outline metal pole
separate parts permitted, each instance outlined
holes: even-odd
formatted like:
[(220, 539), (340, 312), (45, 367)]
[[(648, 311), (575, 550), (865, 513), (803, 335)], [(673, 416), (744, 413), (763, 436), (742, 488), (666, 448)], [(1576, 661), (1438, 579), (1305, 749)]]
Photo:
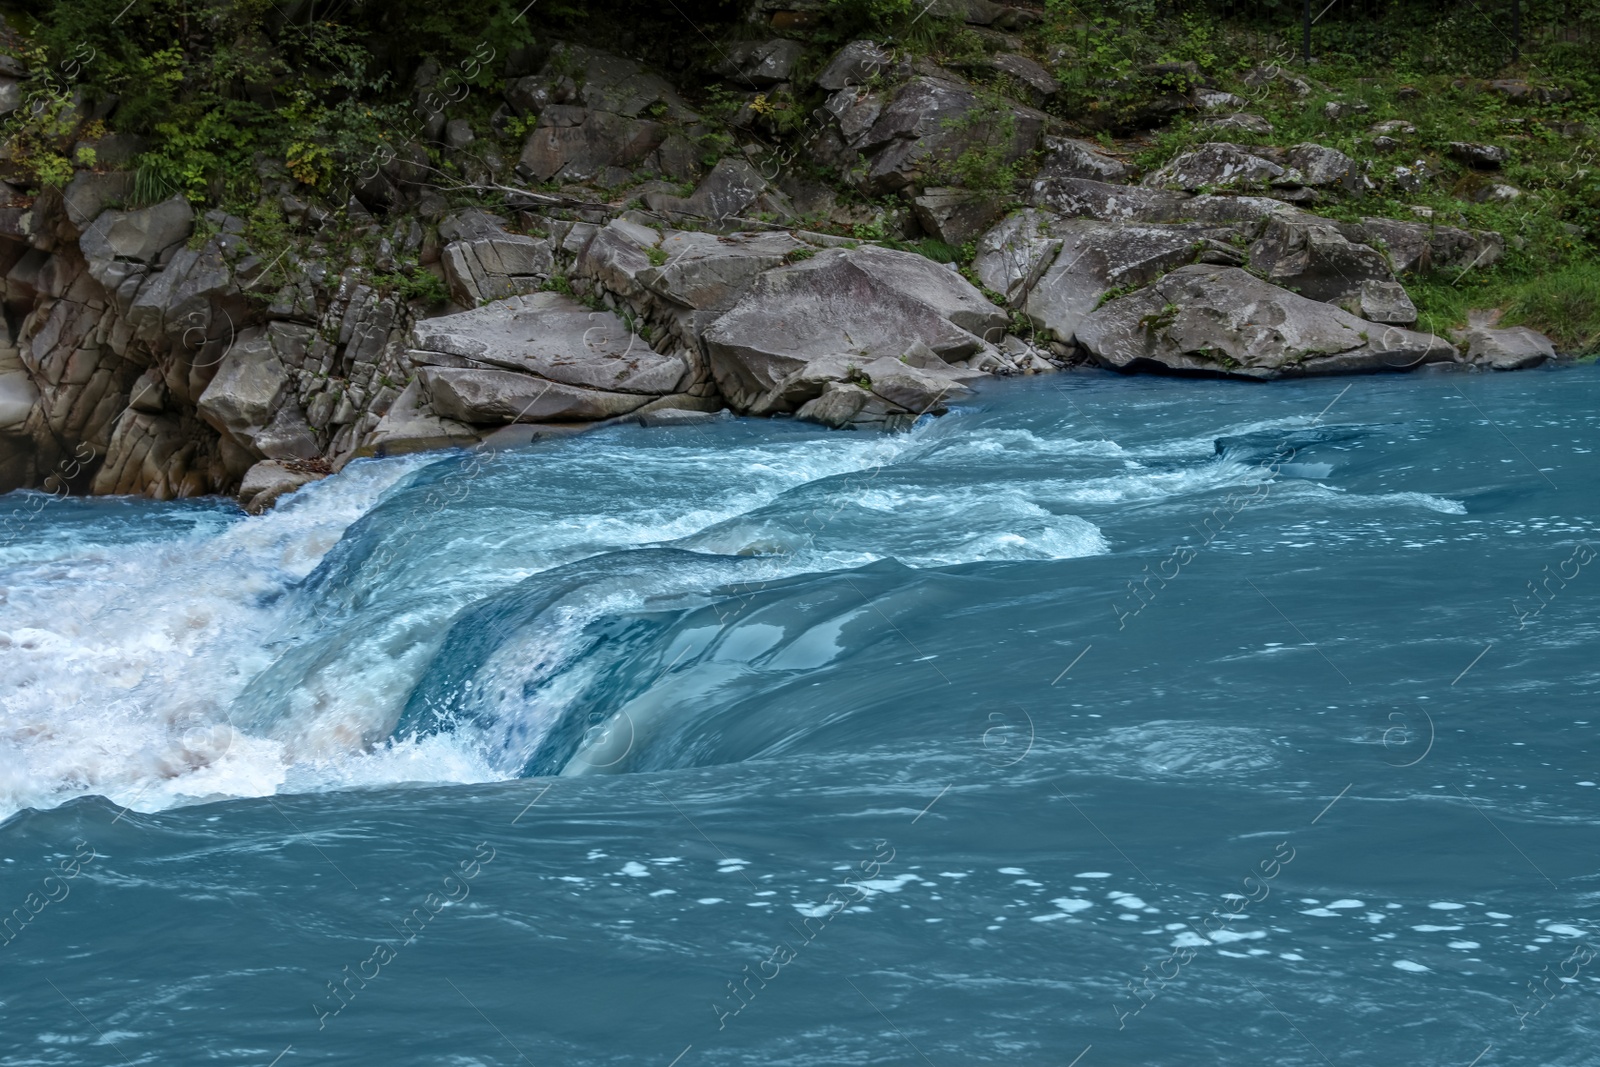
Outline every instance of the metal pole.
[(1303, 9), (1303, 59), (1307, 66), (1311, 60), (1311, 27), (1312, 23), (1311, 8), (1311, 0), (1304, 0)]

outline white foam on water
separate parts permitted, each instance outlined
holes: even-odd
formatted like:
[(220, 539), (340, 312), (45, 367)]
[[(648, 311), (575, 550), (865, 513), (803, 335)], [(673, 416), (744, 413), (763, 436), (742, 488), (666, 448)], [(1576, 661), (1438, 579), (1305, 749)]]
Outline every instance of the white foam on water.
[(1447, 515), (1464, 515), (1468, 512), (1464, 503), (1450, 498), (1418, 492), (1400, 492), (1377, 494), (1348, 493), (1333, 487), (1312, 483), (1296, 483), (1291, 491), (1302, 499), (1314, 500), (1319, 503), (1364, 510), (1395, 507), (1416, 508)]
[[(291, 777), (281, 742), (247, 732), (229, 716), (230, 703), (275, 653), (262, 642), (282, 622), (281, 593), (312, 570), (346, 528), (424, 460), (404, 459), (353, 464), (336, 480), (309, 486), (280, 509), (257, 518), (219, 521), (214, 509), (183, 531), (135, 540), (115, 530), (57, 540), (42, 525), (26, 545), (16, 546), (5, 572), (7, 629), (0, 636), (0, 818), (27, 806), (50, 807), (78, 795), (97, 793), (141, 811), (220, 797), (272, 794)], [(117, 501), (64, 505), (80, 508), (75, 519), (161, 505)]]
[[(264, 516), (247, 518), (218, 505), (112, 500), (49, 503), (0, 554), (6, 608), (0, 636), (0, 816), (93, 793), (142, 811), (221, 798), (419, 782), (479, 784), (517, 772), (467, 731), (392, 737), (397, 718), (458, 610), (540, 571), (601, 551), (672, 542), (828, 482), (820, 496), (788, 502), (797, 527), (872, 484), (938, 443), (921, 428), (898, 435), (839, 434), (763, 437), (753, 443), (688, 439), (648, 447), (596, 433), (576, 447), (500, 456), (473, 468), (457, 454), (363, 461), (296, 494)], [(950, 520), (978, 509), (981, 493), (957, 487), (949, 500), (904, 501), (922, 535), (897, 551), (913, 566), (991, 559), (1056, 559), (1103, 552), (1106, 544), (1093, 524), (1040, 507), (1024, 488), (1012, 487), (985, 527)], [(511, 641), (487, 665), (482, 682), (513, 701), (539, 662), (558, 660), (596, 614), (638, 606), (620, 594)], [(383, 505), (362, 543), (377, 542), (379, 561), (363, 570), (359, 551), (332, 564), (355, 606), (319, 601), (294, 591), (361, 517)], [(828, 556), (781, 546), (756, 576), (763, 579), (868, 562), (887, 553), (847, 550)], [(264, 708), (253, 704), (252, 681), (296, 651), (309, 659)], [(546, 708), (513, 708), (526, 735), (535, 738), (565, 711), (554, 688)], [(821, 631), (807, 654), (823, 664), (839, 646)], [(583, 679), (576, 672), (565, 683), (569, 697)]]
[(1077, 898), (1064, 898), (1055, 898), (1050, 901), (1060, 912), (1070, 914), (1093, 907), (1093, 902)]
[(1218, 944), (1232, 943), (1247, 940), (1258, 940), (1267, 937), (1266, 932), (1260, 930), (1244, 932), (1227, 930), (1216, 930), (1208, 934), (1211, 941)]

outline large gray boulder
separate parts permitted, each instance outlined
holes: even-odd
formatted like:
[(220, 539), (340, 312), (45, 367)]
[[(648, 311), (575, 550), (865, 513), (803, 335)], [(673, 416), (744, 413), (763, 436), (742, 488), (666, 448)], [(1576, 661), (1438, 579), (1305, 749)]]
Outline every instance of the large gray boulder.
[(441, 254), (441, 263), (452, 298), (457, 304), (470, 308), (486, 302), (538, 291), (554, 269), (553, 245), (549, 240), (501, 232), (493, 235), (453, 242), (445, 246)]
[(1262, 189), (1290, 177), (1285, 167), (1265, 156), (1261, 150), (1226, 142), (1211, 142), (1182, 153), (1143, 179), (1144, 186), (1161, 189), (1178, 189), (1193, 192), (1206, 188), (1245, 189)]
[(1362, 282), (1358, 291), (1337, 304), (1372, 322), (1399, 325), (1413, 325), (1418, 317), (1418, 311), (1402, 284), (1377, 280), (1367, 280)]
[(182, 196), (175, 196), (150, 207), (136, 211), (107, 211), (100, 214), (79, 238), (79, 247), (86, 259), (106, 261), (118, 259), (129, 259), (153, 265), (163, 252), (185, 241), (193, 230), (194, 212)]
[(1218, 225), (1236, 225), (1248, 230), (1252, 224), (1260, 223), (1278, 213), (1300, 210), (1276, 198), (1230, 194), (1204, 194), (1187, 199), (1182, 206), (1182, 216), (1185, 220)]
[(1303, 143), (1286, 150), (1265, 146), (1247, 146), (1226, 142), (1210, 142), (1178, 155), (1164, 166), (1146, 176), (1144, 185), (1159, 188), (1173, 188), (1196, 192), (1203, 189), (1268, 191), (1278, 189), (1299, 190), (1295, 192), (1278, 192), (1273, 195), (1303, 198), (1314, 195), (1308, 190), (1338, 185), (1353, 193), (1364, 187), (1365, 181), (1356, 162), (1339, 151), (1312, 143)]
[(803, 52), (803, 46), (797, 41), (782, 38), (764, 41), (746, 41), (734, 42), (727, 47), (715, 69), (717, 73), (739, 84), (758, 88), (770, 86), (789, 80)]
[(1060, 249), (1063, 240), (1053, 232), (1057, 216), (1030, 208), (1011, 215), (983, 235), (976, 244), (973, 271), (985, 287), (1001, 294), (1010, 304), (1021, 304)]
[(732, 307), (738, 298), (761, 273), (789, 262), (792, 257), (812, 251), (810, 247), (785, 232), (739, 233), (725, 236), (693, 231), (667, 231), (656, 246), (663, 261), (640, 269), (635, 276), (636, 283), (658, 298), (703, 318), (704, 323)]
[(540, 73), (513, 80), (506, 88), (507, 100), (523, 112), (540, 111), (549, 104), (567, 104), (629, 118), (637, 117), (649, 110), (676, 121), (693, 121), (698, 118), (666, 80), (645, 70), (634, 60), (565, 42), (553, 45), (548, 59)]
[(443, 418), (471, 425), (484, 425), (555, 421), (594, 421), (626, 414), (646, 404), (651, 398), (645, 395), (587, 389), (512, 371), (463, 367), (425, 366), (417, 372), (422, 391), (432, 411)]
[(943, 415), (947, 410), (947, 403), (970, 393), (962, 379), (973, 376), (942, 366), (917, 367), (906, 358), (881, 357), (861, 365), (838, 359), (816, 361), (795, 372), (774, 390), (762, 407), (768, 410), (794, 410), (797, 418), (839, 428), (905, 428), (923, 414)]
[(653, 211), (701, 217), (720, 223), (737, 218), (749, 211), (767, 210), (780, 215), (793, 215), (792, 209), (783, 195), (774, 189), (754, 166), (742, 159), (722, 159), (702, 180), (690, 196), (684, 197), (657, 192), (646, 195), (646, 203)]
[(612, 112), (567, 105), (550, 105), (540, 112), (537, 126), (528, 136), (518, 163), (518, 170), (534, 181), (582, 181), (594, 178), (609, 167), (628, 167), (638, 164), (652, 154), (666, 139), (668, 128), (655, 121), (629, 117)]
[(1016, 53), (1000, 53), (990, 61), (993, 69), (1011, 78), (1031, 96), (1034, 104), (1041, 104), (1060, 91), (1060, 84), (1050, 72), (1036, 61), (1024, 55)]
[(843, 257), (855, 269), (871, 275), (877, 285), (934, 309), (943, 318), (989, 343), (996, 343), (1010, 321), (1006, 312), (988, 301), (981, 293), (956, 271), (917, 254), (892, 250), (873, 245), (865, 245), (844, 253)]
[(1043, 178), (1032, 182), (1028, 202), (1032, 207), (1045, 208), (1065, 217), (1085, 217), (1109, 221), (1167, 222), (1183, 218), (1188, 194), (1161, 189), (1113, 184), (1085, 178)]
[(916, 254), (866, 247), (854, 250), (828, 250), (802, 262), (764, 272), (731, 310), (715, 321), (703, 336), (713, 375), (722, 394), (737, 412), (756, 410), (768, 393), (809, 363), (821, 359), (847, 359), (860, 366), (884, 356), (899, 359), (919, 344), (947, 363), (967, 360), (991, 350), (983, 336), (1003, 337), (1007, 316), (960, 276)]
[(133, 171), (114, 171), (100, 172), (84, 170), (76, 173), (73, 178), (62, 190), (62, 199), (69, 221), (82, 232), (112, 203), (125, 201), (133, 191)]
[(575, 275), (598, 283), (617, 296), (630, 300), (642, 299), (646, 292), (638, 276), (656, 264), (652, 254), (656, 253), (663, 236), (662, 231), (619, 217), (596, 231), (583, 247), (572, 270)]
[(1086, 141), (1062, 137), (1046, 136), (1043, 141), (1046, 154), (1035, 179), (1080, 178), (1103, 182), (1126, 181), (1133, 173), (1133, 168), (1101, 150), (1098, 146)]
[(1534, 366), (1556, 357), (1556, 350), (1550, 339), (1544, 335), (1526, 327), (1495, 328), (1484, 321), (1472, 321), (1466, 329), (1456, 332), (1453, 336), (1460, 343), (1466, 346), (1466, 359), (1470, 363), (1496, 370), (1516, 370)]
[(1201, 125), (1224, 134), (1231, 132), (1251, 134), (1257, 136), (1270, 136), (1274, 131), (1273, 124), (1259, 115), (1243, 112), (1237, 112), (1230, 114), (1203, 119)]
[(1493, 264), (1503, 256), (1505, 242), (1501, 235), (1492, 231), (1468, 231), (1453, 227), (1417, 222), (1379, 218), (1364, 218), (1359, 225), (1360, 239), (1385, 251), (1396, 274), (1423, 273), (1443, 269), (1483, 268)]
[(1312, 143), (1302, 143), (1289, 149), (1284, 160), (1290, 174), (1301, 185), (1313, 187), (1339, 186), (1354, 193), (1363, 187), (1363, 182), (1360, 167), (1352, 158), (1337, 150)]
[(263, 460), (250, 468), (243, 476), (237, 496), (240, 504), (251, 514), (260, 514), (272, 508), (281, 497), (292, 493), (305, 485), (325, 477), (325, 472), (312, 469), (309, 465), (292, 461)]
[[(455, 358), (434, 361), (451, 370), (486, 372), (471, 378), (472, 397), (483, 397), (493, 384), (508, 382), (502, 372), (531, 377), (556, 385), (642, 397), (636, 404), (614, 401), (627, 411), (653, 397), (675, 392), (688, 367), (681, 356), (657, 353), (613, 312), (592, 310), (561, 293), (538, 293), (494, 302), (481, 308), (422, 321), (414, 325), (410, 340), (414, 352)], [(476, 420), (436, 407), (440, 414), (470, 422)], [(500, 421), (501, 407), (494, 407), (495, 416), (476, 421)], [(465, 384), (456, 391), (461, 398), (469, 395)], [(608, 417), (603, 415), (565, 415), (570, 418)], [(603, 406), (614, 402), (606, 398), (595, 403)]]
[(870, 40), (858, 40), (845, 45), (815, 78), (815, 85), (830, 92), (838, 92), (845, 89), (865, 86), (875, 78), (895, 72), (896, 66), (892, 53)]
[(11, 431), (20, 431), (40, 398), (40, 393), (13, 346), (7, 345), (0, 349), (0, 433)]
[(1216, 238), (1220, 231), (1194, 224), (1106, 223), (1088, 219), (1059, 220), (1050, 226), (1051, 233), (1061, 239), (1061, 248), (1051, 264), (1028, 289), (1020, 307), (1036, 327), (1065, 343), (1073, 340), (1083, 322), (1109, 292), (1144, 285), (1206, 253), (1225, 262), (1243, 263), (1242, 253)]
[(1001, 203), (992, 195), (959, 188), (931, 188), (913, 201), (913, 210), (924, 231), (950, 245), (959, 247), (976, 238), (994, 224), (1004, 210)]
[(1502, 146), (1468, 142), (1450, 142), (1448, 148), (1452, 157), (1477, 169), (1496, 169), (1510, 159), (1510, 152)]
[(1133, 295), (1110, 302), (1091, 314), (1078, 329), (1078, 339), (1101, 365), (1120, 370), (1152, 369), (1259, 379), (1307, 375), (1406, 369), (1424, 362), (1451, 362), (1459, 357), (1453, 345), (1438, 337), (1371, 323), (1328, 304), (1298, 296), (1236, 268), (1194, 265), (1181, 267)]
[(417, 379), (408, 384), (381, 419), (357, 455), (389, 456), (442, 448), (469, 446), (480, 441), (486, 432), (464, 422), (442, 417), (431, 408), (424, 394), (421, 380)]
[(307, 460), (320, 454), (317, 437), (294, 395), (291, 371), (312, 333), (308, 328), (288, 323), (271, 323), (267, 327), (242, 330), (220, 359), (215, 373), (195, 404), (203, 419), (249, 455), (281, 460)]
[(853, 142), (871, 157), (864, 173), (856, 177), (864, 190), (874, 195), (898, 191), (912, 184), (925, 184), (944, 175), (964, 152), (975, 148), (994, 151), (1000, 164), (1015, 163), (1037, 146), (1048, 117), (1034, 109), (1006, 103), (998, 113), (965, 83), (946, 77), (918, 76), (901, 85), (868, 130)]
[(1348, 240), (1338, 224), (1314, 215), (1298, 212), (1282, 212), (1268, 219), (1259, 238), (1250, 246), (1250, 267), (1274, 284), (1295, 291), (1311, 299), (1337, 304), (1359, 314), (1364, 294), (1369, 294), (1371, 308), (1384, 322), (1414, 323), (1417, 311), (1400, 291), (1401, 304), (1394, 300), (1394, 288), (1375, 289), (1372, 283), (1398, 288), (1386, 257), (1374, 247)]
[(658, 297), (673, 307), (698, 312), (725, 311), (759, 272), (781, 265), (811, 247), (784, 232), (715, 234), (701, 231), (656, 229), (623, 218), (596, 229), (582, 247), (573, 270), (574, 277), (597, 283), (602, 289), (649, 310)]

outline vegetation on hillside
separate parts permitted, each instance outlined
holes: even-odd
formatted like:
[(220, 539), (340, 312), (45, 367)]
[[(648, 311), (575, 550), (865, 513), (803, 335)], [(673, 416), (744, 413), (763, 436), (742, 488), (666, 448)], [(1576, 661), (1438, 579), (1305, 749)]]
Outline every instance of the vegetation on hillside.
[[(1428, 325), (1439, 330), (1462, 322), (1469, 308), (1493, 307), (1549, 333), (1569, 352), (1600, 347), (1600, 63), (1600, 0), (1523, 0), (1521, 56), (1513, 62), (1509, 25), (1478, 6), (1418, 0), (1341, 0), (1313, 29), (1311, 65), (1300, 60), (1298, 1), (1022, 0), (1036, 16), (999, 30), (939, 17), (924, 0), (829, 0), (820, 15), (800, 11), (784, 30), (807, 44), (794, 86), (754, 94), (713, 76), (724, 42), (772, 32), (745, 19), (742, 0), (614, 1), (591, 5), (569, 0), (478, 0), (448, 5), (412, 0), (34, 0), (0, 7), (10, 29), (4, 46), (25, 68), (23, 104), (4, 121), (3, 176), (25, 196), (67, 183), (78, 169), (116, 167), (134, 170), (133, 202), (148, 203), (176, 194), (248, 219), (255, 245), (282, 245), (294, 236), (263, 183), (288, 182), (337, 217), (382, 162), (416, 145), (417, 160), (460, 200), (496, 195), (470, 191), (459, 161), (425, 134), (437, 114), (467, 119), (480, 137), (472, 150), (499, 182), (515, 181), (492, 163), (516, 158), (532, 116), (495, 114), (508, 79), (538, 69), (554, 40), (570, 39), (639, 56), (675, 81), (708, 120), (695, 129), (706, 164), (753, 143), (822, 182), (834, 177), (780, 147), (804, 142), (821, 95), (808, 81), (841, 42), (865, 34), (956, 69), (994, 94), (1028, 99), (1025, 88), (988, 65), (995, 51), (1022, 51), (1046, 66), (1063, 87), (1042, 104), (1063, 126), (1149, 168), (1206, 139), (1288, 146), (1313, 139), (1370, 162), (1371, 193), (1317, 206), (1331, 215), (1419, 218), (1506, 234), (1508, 255), (1495, 267), (1407, 281)], [(988, 139), (947, 163), (940, 178), (1006, 200), (1024, 186), (1031, 164), (1006, 164)], [(1272, 126), (1271, 134), (1218, 133), (1180, 96), (1200, 84), (1235, 93)], [(906, 242), (892, 220), (906, 216), (903, 201), (863, 203), (863, 219), (842, 229), (852, 237)], [(1461, 140), (1509, 148), (1512, 159), (1502, 171), (1485, 175), (1452, 158), (1448, 147)], [(1414, 128), (1386, 146), (1371, 130), (1386, 119)], [(942, 260), (971, 254), (923, 239), (914, 245)], [(1396, 165), (1421, 178), (1409, 188), (1393, 179)]]

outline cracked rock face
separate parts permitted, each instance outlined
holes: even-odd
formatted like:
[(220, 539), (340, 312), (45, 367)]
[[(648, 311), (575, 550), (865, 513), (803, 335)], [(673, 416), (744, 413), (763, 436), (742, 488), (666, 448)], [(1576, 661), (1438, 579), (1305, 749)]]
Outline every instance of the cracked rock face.
[(1298, 296), (1236, 268), (1195, 265), (1178, 268), (1149, 287), (1099, 308), (1079, 327), (1078, 336), (1099, 364), (1119, 370), (1150, 369), (1259, 379), (1318, 374), (1406, 369), (1424, 362), (1451, 362), (1459, 358), (1454, 346), (1438, 337), (1366, 321), (1331, 305)]
[(478, 309), (421, 322), (411, 332), (412, 360), (422, 365), (423, 391), (437, 413), (460, 422), (488, 424), (521, 421), (602, 419), (631, 411), (654, 398), (675, 392), (689, 369), (683, 357), (656, 352), (614, 312), (592, 310), (559, 293), (541, 293), (499, 301)]
[[(1261, 236), (1250, 247), (1250, 265), (1274, 284), (1294, 290), (1310, 299), (1341, 304), (1359, 297), (1365, 282), (1396, 283), (1386, 257), (1372, 246), (1348, 240), (1333, 221), (1312, 215), (1283, 213), (1268, 219)], [(1413, 308), (1410, 320), (1416, 318)]]
[(705, 332), (706, 349), (719, 390), (737, 412), (754, 411), (784, 381), (817, 359), (844, 359), (860, 367), (883, 356), (898, 359), (919, 343), (947, 363), (969, 360), (992, 349), (982, 335), (1003, 336), (1007, 316), (960, 276), (916, 254), (866, 247), (852, 251), (832, 250), (761, 275), (736, 305)]
[(1188, 193), (1163, 189), (1121, 185), (1082, 178), (1047, 178), (1034, 181), (1028, 201), (1034, 207), (1045, 208), (1066, 217), (1084, 217), (1110, 221), (1167, 222), (1183, 217)]
[[(964, 83), (941, 77), (917, 76), (900, 86), (869, 127), (850, 140), (851, 145), (869, 157), (865, 172), (858, 178), (863, 190), (875, 195), (897, 191), (915, 183), (925, 183), (972, 145), (985, 144), (992, 135), (996, 117), (987, 115), (976, 92)], [(999, 148), (1002, 163), (1014, 162), (1035, 148), (1048, 118), (1042, 112), (1020, 105), (1008, 105), (1011, 135)]]
[(1515, 370), (1536, 366), (1556, 356), (1554, 345), (1546, 336), (1525, 327), (1495, 328), (1484, 323), (1475, 321), (1455, 335), (1456, 340), (1466, 345), (1466, 358), (1468, 362), (1495, 370)]
[(1208, 187), (1236, 189), (1262, 188), (1290, 178), (1285, 168), (1249, 147), (1225, 142), (1212, 142), (1183, 153), (1142, 180), (1145, 186), (1160, 189), (1170, 188), (1193, 192)]
[(1044, 142), (1047, 153), (1037, 176), (1041, 179), (1064, 178), (1081, 178), (1105, 182), (1122, 182), (1132, 175), (1133, 168), (1108, 154), (1092, 143), (1077, 139), (1046, 136)]

